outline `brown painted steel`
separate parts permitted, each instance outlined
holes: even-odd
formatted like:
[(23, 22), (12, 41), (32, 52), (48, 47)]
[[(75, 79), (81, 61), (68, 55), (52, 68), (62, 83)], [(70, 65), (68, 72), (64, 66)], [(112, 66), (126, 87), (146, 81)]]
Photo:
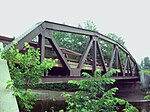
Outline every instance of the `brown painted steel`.
[(11, 38), (4, 36), (0, 36), (0, 42), (11, 42), (15, 39), (13, 38)]
[(100, 45), (99, 45), (97, 41), (97, 49), (100, 56), (100, 58), (102, 65), (104, 73), (106, 73), (107, 72), (105, 64), (104, 57), (103, 57)]
[[(21, 50), (22, 50), (24, 42), (29, 42), (31, 45), (36, 46), (40, 48), (41, 58), (41, 60), (42, 62), (45, 56), (45, 49), (47, 48), (50, 50), (54, 50), (59, 58), (63, 65), (68, 71), (67, 75), (74, 76), (81, 76), (78, 74), (82, 72), (81, 71), (83, 64), (85, 64), (85, 60), (89, 65), (92, 65), (93, 72), (95, 71), (98, 64), (97, 61), (97, 50), (101, 58), (100, 59), (102, 64), (101, 65), (104, 71), (105, 72), (106, 72), (105, 59), (103, 58), (103, 54), (101, 50), (102, 49), (98, 44), (98, 42), (102, 40), (111, 44), (114, 45), (114, 49), (109, 65), (109, 69), (107, 70), (111, 70), (113, 66), (112, 67), (115, 58), (115, 61), (116, 69), (120, 69), (122, 76), (125, 76), (126, 70), (129, 77), (130, 73), (133, 76), (138, 75), (138, 68), (137, 64), (135, 60), (128, 50), (121, 45), (117, 42), (111, 39), (104, 35), (97, 32), (79, 28), (71, 26), (61, 24), (45, 21), (37, 24), (25, 33), (15, 40), (16, 42), (17, 40), (18, 44), (16, 47), (17, 48)], [(77, 34), (86, 35), (90, 37), (87, 45), (83, 54), (72, 51), (68, 49), (59, 47), (55, 41), (55, 40), (53, 37), (53, 31), (58, 31)], [(118, 48), (126, 54), (126, 61), (124, 67), (124, 71), (123, 69), (119, 51)], [(77, 66), (77, 68), (70, 68), (70, 66), (67, 61), (75, 62), (79, 64)], [(87, 56), (92, 46), (93, 43), (93, 50), (92, 59), (89, 59)], [(38, 45), (35, 45), (35, 43), (31, 42), (33, 38), (37, 37), (35, 36), (39, 36), (39, 37)], [(78, 60), (71, 59), (67, 56), (70, 55), (81, 57), (78, 63), (78, 61)], [(3, 40), (10, 42), (14, 39), (12, 39), (4, 38), (0, 36), (0, 41)], [(49, 41), (51, 45), (45, 45), (45, 37)], [(135, 70), (131, 66), (131, 62), (135, 64)], [(4, 48), (6, 50), (10, 47), (8, 46)], [(133, 71), (135, 71), (136, 72), (134, 74)], [(77, 75), (76, 73), (77, 71)]]
[[(115, 57), (116, 69), (118, 69), (118, 46), (116, 44), (116, 48)], [(116, 73), (117, 77), (118, 75), (118, 70)]]
[(47, 29), (52, 30), (66, 32), (74, 33), (79, 34), (91, 36), (94, 36), (109, 43), (116, 45), (118, 45), (119, 49), (120, 49), (124, 52), (130, 55), (131, 59), (136, 62), (135, 60), (128, 50), (121, 45), (117, 42), (102, 34), (101, 33), (89, 30), (75, 27), (67, 25), (57, 23), (46, 21), (44, 21), (43, 24), (45, 24), (47, 28)]
[(119, 51), (118, 52), (118, 60), (121, 72), (121, 73), (124, 77), (125, 74), (123, 70), (122, 63), (122, 62)]
[(38, 40), (39, 44), (38, 42), (40, 50), (40, 56), (41, 54), (40, 58), (41, 62), (44, 60), (45, 56), (45, 37), (40, 34), (39, 37), (39, 42)]
[[(66, 69), (68, 69), (69, 73), (70, 71), (70, 67), (67, 62), (67, 61), (61, 51), (59, 47), (56, 43), (54, 39), (49, 37), (46, 37), (48, 40), (50, 44), (51, 44), (59, 58)], [(68, 75), (69, 75), (69, 74), (68, 73)]]
[(92, 59), (93, 57), (92, 66), (92, 71), (93, 75), (92, 73), (93, 76), (96, 69), (97, 59), (97, 52), (96, 45), (96, 41), (94, 39), (93, 44), (93, 55)]
[(111, 59), (109, 66), (109, 70), (113, 69), (112, 68), (112, 66), (116, 52), (116, 46), (114, 46), (114, 49)]
[(129, 67), (131, 76), (134, 76), (132, 70), (130, 59), (129, 57)]
[(89, 43), (88, 43), (86, 48), (80, 60), (77, 68), (80, 69), (82, 68), (82, 66), (84, 63), (88, 54), (91, 47), (93, 43), (93, 39), (94, 38), (90, 37)]

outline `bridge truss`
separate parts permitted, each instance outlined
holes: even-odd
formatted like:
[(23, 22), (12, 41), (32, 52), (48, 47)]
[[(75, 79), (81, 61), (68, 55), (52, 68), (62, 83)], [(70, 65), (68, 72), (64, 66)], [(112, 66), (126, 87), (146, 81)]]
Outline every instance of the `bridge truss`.
[[(139, 73), (138, 65), (136, 61), (127, 49), (125, 48), (117, 42), (98, 32), (88, 30), (84, 29), (57, 23), (46, 21), (38, 23), (22, 35), (13, 41), (17, 41), (18, 43), (16, 47), (18, 49), (21, 51), (23, 48), (24, 42), (28, 42), (32, 46), (40, 48), (41, 61), (43, 61), (45, 57), (48, 57), (45, 52), (46, 52), (46, 49), (56, 51), (54, 52), (58, 55), (55, 58), (59, 59), (59, 61), (54, 68), (57, 68), (56, 71), (52, 70), (54, 72), (59, 71), (60, 68), (63, 69), (62, 71), (65, 76), (75, 77), (79, 77), (84, 69), (84, 66), (90, 66), (89, 70), (92, 76), (96, 69), (101, 69), (102, 73), (106, 73), (108, 71), (112, 69), (116, 69), (120, 70), (113, 76), (118, 77), (138, 77)], [(53, 32), (55, 32), (56, 31), (69, 33), (85, 35), (87, 36), (89, 40), (87, 44), (83, 53), (79, 53), (68, 49), (66, 48), (59, 47), (53, 36)], [(103, 49), (101, 45), (98, 43), (102, 41), (106, 42), (114, 46), (113, 53), (112, 51), (112, 56), (110, 57), (109, 62), (107, 62), (103, 55), (102, 49)], [(90, 49), (92, 49), (92, 56), (91, 63), (86, 63)], [(79, 56), (80, 58), (78, 61), (71, 59), (67, 57), (68, 53), (70, 55)], [(126, 58), (124, 62), (121, 60), (120, 51), (125, 53), (126, 57)], [(7, 39), (2, 37), (0, 37), (0, 41), (6, 41), (11, 42), (12, 40), (8, 38)], [(35, 42), (32, 40), (36, 37), (38, 37), (37, 41)], [(69, 63), (73, 62), (73, 63), (77, 65), (74, 67)], [(8, 49), (11, 44), (9, 44), (9, 45), (4, 48)], [(46, 39), (49, 43), (50, 44), (46, 44)], [(99, 62), (96, 60), (100, 60)], [(99, 55), (99, 57), (96, 56)], [(60, 73), (55, 73), (58, 74)]]

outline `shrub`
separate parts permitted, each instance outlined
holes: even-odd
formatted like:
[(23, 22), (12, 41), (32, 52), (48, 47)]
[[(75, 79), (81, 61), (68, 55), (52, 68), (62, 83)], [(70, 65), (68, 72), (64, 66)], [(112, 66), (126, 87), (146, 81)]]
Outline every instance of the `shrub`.
[[(87, 77), (87, 79), (79, 81), (75, 81), (73, 80), (69, 81), (69, 83), (78, 85), (79, 86), (79, 90), (75, 92), (75, 95), (67, 94), (66, 93), (63, 95), (66, 99), (67, 105), (68, 103), (67, 110), (69, 112), (113, 112), (119, 110), (119, 106), (117, 105), (125, 105), (125, 109), (123, 109), (123, 111), (128, 112), (138, 112), (138, 110), (126, 101), (122, 99), (117, 98), (114, 96), (116, 91), (119, 89), (115, 87), (110, 89), (106, 91), (104, 87), (105, 85), (110, 84), (114, 84), (115, 80), (108, 77), (110, 76), (117, 71), (113, 70), (112, 70), (103, 75), (98, 71), (96, 71), (93, 77), (86, 73), (83, 75)], [(62, 109), (61, 111), (63, 111)]]
[[(7, 60), (12, 81), (8, 81), (8, 85), (7, 88), (10, 88), (14, 90), (14, 94), (17, 98), (18, 100), (19, 106), (21, 109), (22, 110), (28, 111), (33, 108), (33, 105), (36, 98), (34, 94), (33, 96), (30, 89), (28, 89), (29, 85), (34, 85), (38, 83), (41, 79), (42, 74), (49, 69), (51, 69), (55, 63), (56, 60), (48, 59), (44, 59), (44, 60), (41, 64), (40, 61), (40, 56), (39, 49), (36, 49), (32, 47), (27, 43), (25, 43), (24, 48), (24, 54), (22, 53), (20, 53), (19, 49), (15, 49), (15, 45), (18, 43), (14, 43), (8, 50), (2, 52), (2, 58), (6, 60)], [(24, 84), (25, 86), (25, 91), (24, 88)]]

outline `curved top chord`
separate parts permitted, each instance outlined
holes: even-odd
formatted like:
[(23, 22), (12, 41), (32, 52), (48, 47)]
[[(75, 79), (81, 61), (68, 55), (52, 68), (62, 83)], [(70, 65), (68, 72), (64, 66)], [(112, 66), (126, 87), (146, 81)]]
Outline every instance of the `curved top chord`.
[[(17, 48), (21, 50), (23, 48), (24, 42), (31, 42), (34, 37), (39, 36), (39, 41), (38, 45), (40, 46), (41, 50), (41, 60), (46, 56), (44, 56), (45, 42), (45, 38), (48, 39), (49, 43), (51, 44), (55, 51), (62, 63), (68, 70), (71, 73), (69, 74), (73, 74), (76, 72), (81, 72), (82, 67), (90, 49), (92, 45), (96, 47), (94, 49), (98, 49), (99, 52), (101, 57), (102, 63), (103, 68), (106, 73), (106, 69), (104, 60), (102, 55), (101, 50), (98, 45), (98, 41), (100, 41), (102, 40), (114, 45), (115, 46), (113, 54), (111, 58), (111, 63), (110, 61), (109, 69), (111, 69), (114, 57), (117, 56), (117, 63), (119, 63), (121, 67), (120, 67), (122, 74), (125, 72), (130, 70), (132, 74), (132, 70), (131, 69), (136, 68), (138, 72), (138, 69), (137, 62), (126, 48), (117, 42), (102, 34), (101, 33), (89, 30), (76, 27), (62, 24), (47, 21), (43, 21), (36, 24), (22, 35), (17, 38), (18, 39), (13, 40), (18, 42), (18, 43), (16, 47)], [(58, 46), (53, 37), (53, 31), (57, 31), (71, 33), (85, 35), (89, 37), (90, 39), (88, 46), (87, 45), (86, 49), (82, 55), (76, 70), (75, 71), (71, 68), (67, 62), (67, 60), (63, 54), (62, 53), (62, 49)], [(123, 67), (121, 66), (120, 57), (118, 49), (122, 50), (126, 55), (126, 61), (125, 66), (123, 71)], [(93, 66), (93, 72), (96, 68), (96, 59), (93, 58), (93, 62), (92, 60)], [(130, 60), (131, 59), (135, 66), (133, 67), (131, 67)], [(5, 50), (10, 48), (11, 43), (9, 46), (5, 47)], [(94, 50), (96, 56), (96, 50), (95, 51)], [(70, 52), (72, 51), (67, 50)], [(95, 58), (97, 57), (95, 56), (94, 56)], [(128, 67), (129, 69), (127, 69)]]

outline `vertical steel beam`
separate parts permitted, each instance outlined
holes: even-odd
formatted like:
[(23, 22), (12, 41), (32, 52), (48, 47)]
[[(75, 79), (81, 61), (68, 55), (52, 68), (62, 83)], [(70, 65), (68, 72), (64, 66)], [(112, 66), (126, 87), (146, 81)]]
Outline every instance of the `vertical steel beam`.
[(135, 64), (133, 67), (133, 73), (135, 77)]
[(136, 76), (139, 76), (139, 71), (137, 63), (135, 65), (135, 70)]
[[(127, 66), (128, 62), (128, 55), (126, 53), (126, 58), (124, 68), (124, 73), (126, 73)], [(125, 77), (125, 74), (124, 75)]]
[(93, 42), (93, 37), (91, 36), (89, 41), (83, 54), (82, 53), (82, 57), (81, 57), (78, 65), (77, 68), (81, 70), (82, 69), (82, 65), (83, 65), (88, 54)]
[(94, 39), (93, 44), (93, 54), (92, 59), (93, 57), (92, 66), (92, 70), (93, 76), (96, 69), (97, 59), (97, 54), (96, 45), (96, 41)]
[[(116, 44), (116, 48), (115, 57), (116, 69), (118, 70), (119, 66), (118, 68), (118, 46)], [(116, 73), (117, 77), (118, 75), (118, 71)]]
[(129, 59), (129, 67), (131, 76), (135, 76), (134, 75), (132, 71), (131, 63), (130, 60), (130, 56)]
[(40, 50), (40, 61), (42, 62), (44, 60), (45, 56), (45, 37), (40, 34), (39, 36), (38, 34), (39, 39), (38, 43)]
[(130, 76), (129, 69), (129, 64), (127, 64), (127, 76)]
[(109, 66), (109, 69), (107, 70), (111, 70), (114, 59), (116, 51), (116, 46), (115, 44), (114, 49), (111, 59)]
[(104, 73), (106, 73), (107, 72), (105, 64), (104, 58), (102, 54), (101, 48), (98, 43), (97, 41), (97, 49), (100, 56), (100, 58), (102, 65)]
[(121, 73), (124, 77), (124, 70), (123, 72), (122, 62), (119, 51), (118, 52), (118, 58), (120, 67)]
[(127, 74), (129, 77), (129, 56), (130, 55), (126, 54), (126, 60), (124, 70), (126, 74), (126, 70), (127, 70)]
[[(136, 62), (133, 62), (133, 73), (135, 77), (137, 74), (139, 74), (139, 73), (137, 73), (137, 70), (136, 70), (137, 69), (137, 63)], [(139, 71), (138, 71), (139, 72)]]

